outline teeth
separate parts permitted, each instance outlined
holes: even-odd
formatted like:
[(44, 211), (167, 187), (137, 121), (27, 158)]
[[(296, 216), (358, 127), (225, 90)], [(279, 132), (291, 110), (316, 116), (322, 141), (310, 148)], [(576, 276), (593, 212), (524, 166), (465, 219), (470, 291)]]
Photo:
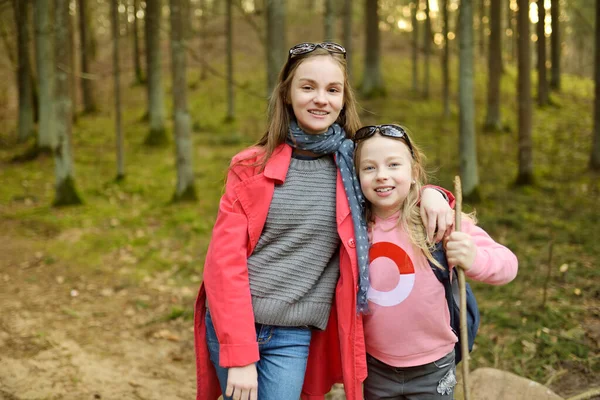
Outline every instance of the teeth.
[(327, 112), (321, 111), (308, 111), (311, 113), (317, 115), (327, 115)]
[(382, 188), (374, 190), (377, 192), (387, 192), (392, 190), (392, 188), (388, 188), (390, 187), (386, 188)]

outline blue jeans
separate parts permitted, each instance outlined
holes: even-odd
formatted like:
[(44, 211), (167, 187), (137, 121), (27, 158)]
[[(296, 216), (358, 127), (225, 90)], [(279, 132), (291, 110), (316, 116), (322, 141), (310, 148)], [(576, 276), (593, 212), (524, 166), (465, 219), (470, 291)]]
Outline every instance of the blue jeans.
[[(258, 399), (263, 400), (295, 400), (300, 398), (305, 374), (312, 330), (307, 327), (285, 327), (256, 324), (256, 332), (260, 358), (256, 364), (258, 375)], [(225, 400), (232, 399), (224, 395), (227, 383), (228, 368), (219, 367), (219, 344), (209, 312), (207, 309), (206, 320), (207, 342), (211, 361), (215, 368)]]

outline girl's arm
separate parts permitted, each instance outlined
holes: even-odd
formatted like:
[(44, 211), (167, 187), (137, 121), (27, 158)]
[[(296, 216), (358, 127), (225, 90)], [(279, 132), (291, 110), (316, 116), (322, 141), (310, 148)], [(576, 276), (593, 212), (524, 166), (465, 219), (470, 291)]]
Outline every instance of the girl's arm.
[(247, 218), (238, 201), (235, 192), (236, 185), (241, 181), (240, 176), (235, 172), (239, 167), (229, 169), (224, 193), (220, 201), (218, 215), (212, 233), (212, 237), (207, 254), (204, 269), (204, 281), (211, 315), (220, 346), (219, 363), (222, 367), (237, 367), (246, 366), (259, 360), (258, 345), (256, 341), (256, 335), (249, 283), (247, 264), (248, 228)]
[(518, 261), (514, 253), (504, 246), (496, 242), (482, 229), (473, 224), (470, 220), (464, 218), (462, 224), (463, 232), (452, 232), (446, 240), (446, 255), (450, 265), (460, 265), (465, 271), (465, 273), (469, 278), (495, 285), (505, 284), (513, 280), (516, 276), (518, 268)]
[[(429, 242), (439, 242), (452, 231), (454, 220), (453, 208), (455, 199), (452, 193), (440, 187), (431, 185), (425, 185), (421, 191), (420, 208), (420, 212), (423, 222), (424, 227), (426, 228), (427, 236)], [(444, 193), (446, 198), (441, 194)]]

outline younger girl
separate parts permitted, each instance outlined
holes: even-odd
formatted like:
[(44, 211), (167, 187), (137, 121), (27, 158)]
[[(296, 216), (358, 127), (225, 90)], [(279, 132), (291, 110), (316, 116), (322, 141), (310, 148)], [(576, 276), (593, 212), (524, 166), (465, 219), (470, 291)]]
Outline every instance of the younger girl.
[[(421, 153), (411, 142), (405, 130), (398, 125), (364, 126), (355, 135), (356, 148), (355, 161), (361, 187), (367, 202), (367, 219), (371, 241), (369, 270), (370, 284), (367, 295), (370, 313), (364, 317), (364, 324), (368, 374), (364, 387), (364, 399), (452, 399), (455, 383), (454, 346), (458, 339), (450, 327), (450, 318), (443, 285), (438, 281), (428, 262), (432, 258), (417, 204), (419, 190), (426, 180)], [(471, 220), (464, 217), (463, 232), (452, 232), (445, 240), (446, 255), (449, 265), (460, 265), (471, 279), (498, 285), (511, 281), (517, 274), (517, 259), (509, 249), (497, 243)]]
[[(357, 296), (363, 295), (365, 306), (367, 285), (359, 286), (359, 265), (366, 272), (368, 245), (367, 234), (355, 234), (355, 227), (360, 228), (360, 189), (354, 175), (352, 137), (359, 124), (354, 97), (347, 78), (344, 47), (334, 43), (305, 43), (292, 47), (271, 98), (268, 129), (258, 144), (233, 157), (204, 266), (204, 279), (196, 304), (194, 325), (197, 368), (197, 400), (215, 400), (222, 391), (225, 399), (298, 400), (302, 391), (305, 398), (322, 398), (334, 382), (344, 381), (347, 399), (362, 399), (361, 384), (366, 375), (362, 317), (357, 311)], [(423, 193), (422, 205), (433, 212), (430, 220), (437, 221), (439, 235), (446, 230), (449, 207), (439, 192), (431, 189)], [(363, 252), (362, 264), (358, 261), (357, 252)]]

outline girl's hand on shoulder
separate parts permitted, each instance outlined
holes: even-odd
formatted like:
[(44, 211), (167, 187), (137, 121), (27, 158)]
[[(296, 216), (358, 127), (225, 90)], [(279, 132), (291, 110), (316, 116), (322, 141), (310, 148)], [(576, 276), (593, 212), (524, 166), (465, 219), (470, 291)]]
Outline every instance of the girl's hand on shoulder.
[(450, 265), (459, 266), (464, 270), (467, 271), (472, 267), (476, 257), (477, 247), (471, 236), (467, 232), (453, 232), (446, 238), (445, 243), (446, 254), (447, 260)]
[(454, 213), (448, 202), (438, 190), (431, 188), (426, 188), (422, 191), (420, 203), (420, 211), (427, 234), (427, 239), (429, 243), (438, 242), (451, 233), (454, 222)]
[(257, 400), (258, 382), (256, 365), (253, 363), (243, 367), (230, 367), (228, 370), (228, 374), (226, 391), (225, 395), (231, 397), (235, 400)]

